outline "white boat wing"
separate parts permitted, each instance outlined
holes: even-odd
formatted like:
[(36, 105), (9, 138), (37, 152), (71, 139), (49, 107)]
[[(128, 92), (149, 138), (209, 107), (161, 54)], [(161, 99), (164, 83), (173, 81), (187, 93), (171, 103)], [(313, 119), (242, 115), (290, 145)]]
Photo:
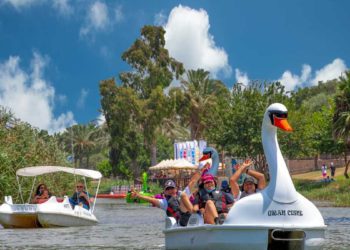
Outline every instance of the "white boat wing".
[(102, 175), (99, 171), (92, 170), (86, 169), (73, 168), (57, 166), (35, 166), (33, 167), (27, 167), (17, 170), (16, 175), (21, 176), (36, 176), (50, 173), (59, 172), (64, 172), (87, 177), (94, 179), (101, 179)]

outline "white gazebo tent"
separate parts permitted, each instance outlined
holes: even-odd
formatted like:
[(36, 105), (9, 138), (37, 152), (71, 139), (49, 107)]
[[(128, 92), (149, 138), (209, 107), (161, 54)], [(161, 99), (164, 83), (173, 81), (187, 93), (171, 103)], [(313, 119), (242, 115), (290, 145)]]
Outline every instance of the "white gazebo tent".
[(186, 175), (190, 176), (190, 172), (199, 168), (195, 165), (184, 159), (178, 159), (176, 160), (172, 159), (168, 159), (162, 161), (156, 165), (149, 168), (150, 171), (154, 171), (155, 172), (159, 171), (167, 173), (167, 177), (175, 179), (178, 185), (185, 185), (186, 180), (185, 182)]

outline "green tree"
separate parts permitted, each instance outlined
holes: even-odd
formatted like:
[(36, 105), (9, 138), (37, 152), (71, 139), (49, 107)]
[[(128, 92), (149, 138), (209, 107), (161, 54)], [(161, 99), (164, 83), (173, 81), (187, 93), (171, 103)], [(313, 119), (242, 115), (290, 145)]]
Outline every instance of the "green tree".
[(261, 126), (264, 113), (266, 109), (271, 103), (278, 102), (285, 103), (288, 107), (287, 98), (284, 92), (284, 87), (279, 83), (266, 83), (254, 82), (247, 86), (243, 86), (240, 84), (233, 85), (232, 94), (230, 101), (229, 110), (223, 123), (223, 132), (219, 139), (221, 144), (225, 145), (226, 149), (233, 155), (239, 157), (251, 157), (256, 161), (261, 171), (267, 172), (265, 159), (261, 141)]
[[(100, 82), (101, 104), (103, 113), (106, 119), (107, 129), (111, 137), (110, 144), (110, 158), (112, 169), (112, 174), (115, 176), (121, 173), (125, 176), (128, 176), (128, 172), (125, 169), (125, 162), (127, 162), (127, 156), (128, 152), (125, 152), (125, 148), (133, 148), (142, 146), (139, 140), (135, 141), (138, 127), (136, 122), (136, 118), (139, 117), (139, 109), (140, 105), (138, 103), (137, 97), (134, 90), (128, 87), (116, 86), (114, 79), (109, 79)], [(133, 142), (136, 146), (130, 146)], [(134, 152), (130, 152), (131, 155)]]
[(150, 26), (144, 26), (141, 31), (141, 37), (137, 39), (129, 49), (122, 54), (122, 59), (128, 63), (134, 70), (120, 73), (120, 78), (124, 87), (129, 87), (134, 90), (139, 100), (140, 110), (140, 116), (136, 118), (143, 129), (145, 144), (149, 149), (151, 154), (151, 165), (156, 164), (156, 133), (160, 125), (167, 116), (164, 107), (165, 98), (163, 92), (164, 88), (168, 87), (172, 80), (179, 77), (184, 71), (183, 64), (170, 57), (168, 52), (165, 48), (164, 30), (162, 27)]
[[(30, 166), (61, 165), (66, 165), (66, 155), (60, 148), (58, 143), (55, 137), (50, 135), (45, 131), (34, 128), (27, 123), (22, 122), (18, 119), (16, 119), (10, 111), (0, 106), (0, 187), (0, 200), (2, 200), (4, 195), (12, 195), (15, 202), (20, 201), (17, 190), (16, 171), (21, 168)], [(68, 178), (64, 178), (60, 175), (57, 175), (53, 178), (49, 178), (46, 174), (44, 178), (39, 176), (37, 183), (45, 178), (45, 183), (50, 187), (50, 191), (55, 194), (61, 194), (66, 188), (71, 180)], [(25, 196), (28, 196), (30, 191), (32, 179), (30, 178), (24, 178), (20, 180)]]
[[(225, 98), (229, 95), (227, 89), (222, 82), (216, 80), (210, 79), (209, 72), (202, 69), (197, 70), (189, 70), (187, 73), (187, 79), (182, 79), (183, 89), (184, 96), (180, 105), (181, 108), (180, 111), (185, 126), (190, 128), (191, 138), (193, 140), (198, 140), (204, 137), (203, 133), (207, 127), (206, 118), (211, 112), (209, 111), (214, 111), (217, 104), (217, 98)], [(222, 95), (227, 94), (226, 97)]]
[(99, 143), (102, 143), (102, 131), (98, 127), (93, 124), (89, 124), (85, 125), (78, 124), (66, 129), (66, 130), (60, 137), (62, 142), (64, 146), (65, 151), (70, 154), (74, 153), (74, 163), (75, 167), (86, 168), (91, 168), (90, 163), (90, 158), (94, 151), (98, 147)]
[(334, 136), (339, 139), (343, 141), (343, 145), (344, 145), (343, 149), (346, 166), (344, 174), (346, 178), (349, 178), (348, 173), (350, 162), (347, 158), (350, 146), (350, 71), (346, 71), (344, 76), (339, 77), (339, 83), (337, 93), (335, 97), (335, 110), (334, 114), (333, 123), (334, 127), (333, 128)]

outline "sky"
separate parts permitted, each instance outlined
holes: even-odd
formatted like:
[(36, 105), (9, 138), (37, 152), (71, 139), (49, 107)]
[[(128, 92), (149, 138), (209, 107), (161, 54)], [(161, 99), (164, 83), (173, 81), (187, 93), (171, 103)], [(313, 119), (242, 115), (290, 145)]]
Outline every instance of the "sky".
[(338, 78), (350, 66), (350, 16), (347, 12), (350, 8), (350, 1), (344, 0), (261, 0), (193, 0), (189, 1), (161, 0), (115, 0), (0, 0), (0, 105), (10, 110), (16, 117), (50, 133), (59, 132), (74, 124), (86, 124), (92, 121), (101, 120), (99, 81), (114, 77), (120, 83), (118, 76), (121, 72), (132, 70), (120, 57), (140, 35), (140, 31), (144, 25), (159, 25), (164, 27), (165, 31), (166, 46), (171, 56), (184, 64), (186, 70), (202, 68), (209, 71), (212, 77), (221, 80), (230, 88), (237, 82), (247, 85), (253, 81), (280, 81), (288, 91), (309, 86), (315, 86), (319, 82)]

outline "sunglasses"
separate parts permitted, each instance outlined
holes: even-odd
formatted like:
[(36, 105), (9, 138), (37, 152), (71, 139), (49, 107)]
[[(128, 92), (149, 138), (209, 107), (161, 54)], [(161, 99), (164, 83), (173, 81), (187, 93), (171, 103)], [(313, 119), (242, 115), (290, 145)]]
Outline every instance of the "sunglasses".
[(83, 188), (85, 186), (75, 186), (78, 188)]

